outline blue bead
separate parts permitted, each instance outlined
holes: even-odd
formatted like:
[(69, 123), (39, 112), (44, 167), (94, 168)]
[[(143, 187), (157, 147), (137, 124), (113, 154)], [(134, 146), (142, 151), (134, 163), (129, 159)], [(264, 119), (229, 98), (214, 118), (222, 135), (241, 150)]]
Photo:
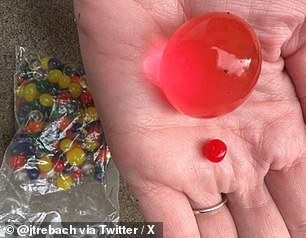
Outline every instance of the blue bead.
[(39, 177), (40, 171), (36, 168), (32, 168), (33, 169), (29, 169), (27, 172), (27, 176), (28, 174), (29, 179), (34, 180), (35, 180)]
[(53, 84), (53, 85), (50, 86), (48, 91), (50, 95), (54, 97), (58, 94), (59, 90), (59, 87), (58, 86)]
[(31, 140), (31, 138), (27, 135), (29, 134), (25, 134), (21, 133), (20, 134), (16, 134), (13, 139), (13, 143), (15, 144), (19, 144), (25, 142), (30, 142)]
[(18, 144), (15, 148), (19, 150), (21, 151), (19, 152), (23, 152), (26, 155), (35, 155), (36, 151), (36, 146), (31, 143), (27, 142), (23, 142), (19, 144)]
[(17, 118), (19, 123), (21, 124), (25, 122), (28, 118), (29, 115), (32, 110), (32, 108), (30, 104), (26, 103), (22, 103), (19, 108), (18, 112), (17, 113)]
[(48, 66), (49, 70), (56, 69), (60, 69), (62, 68), (62, 64), (60, 60), (56, 58), (51, 58), (48, 62)]
[(104, 173), (95, 173), (95, 179), (101, 182), (104, 182), (105, 181), (105, 177)]
[(70, 172), (74, 171), (75, 167), (74, 165), (70, 165), (69, 163), (65, 163), (65, 165), (64, 172), (67, 173), (72, 173)]
[(19, 108), (21, 108), (18, 110), (22, 113), (28, 114), (30, 111), (31, 113), (32, 107), (29, 103), (22, 103)]
[(75, 73), (76, 73), (76, 75), (80, 76), (85, 75), (85, 71), (84, 68), (81, 67), (77, 69)]
[(106, 178), (106, 174), (105, 173), (102, 169), (103, 168), (97, 167), (96, 166), (94, 176), (96, 180), (100, 181), (101, 182), (105, 182)]
[(14, 142), (9, 145), (8, 153), (9, 152), (11, 154), (15, 154), (30, 155), (34, 155), (31, 153), (29, 154), (27, 149), (29, 144), (30, 143), (26, 142), (16, 143)]
[(71, 128), (72, 131), (78, 133), (80, 133), (83, 129), (83, 125), (82, 124), (77, 122), (78, 123), (74, 123)]

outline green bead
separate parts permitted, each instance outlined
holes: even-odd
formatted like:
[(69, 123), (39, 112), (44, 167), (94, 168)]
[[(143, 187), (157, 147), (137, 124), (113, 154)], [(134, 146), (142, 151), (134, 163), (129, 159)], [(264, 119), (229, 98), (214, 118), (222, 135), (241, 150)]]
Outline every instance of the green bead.
[(18, 154), (22, 152), (22, 149), (18, 147), (17, 147), (13, 146), (15, 147), (10, 147), (9, 150), (10, 153), (13, 154)]
[(77, 105), (73, 104), (68, 104), (66, 107), (67, 115), (70, 116), (76, 116), (77, 113), (78, 115), (78, 109)]
[(38, 90), (41, 92), (49, 92), (50, 88), (52, 87), (50, 83), (46, 81), (42, 80), (38, 80), (40, 81), (37, 81), (36, 85)]
[(32, 107), (32, 111), (33, 110), (43, 111), (43, 107), (40, 103), (39, 100), (35, 100), (31, 102), (28, 104)]

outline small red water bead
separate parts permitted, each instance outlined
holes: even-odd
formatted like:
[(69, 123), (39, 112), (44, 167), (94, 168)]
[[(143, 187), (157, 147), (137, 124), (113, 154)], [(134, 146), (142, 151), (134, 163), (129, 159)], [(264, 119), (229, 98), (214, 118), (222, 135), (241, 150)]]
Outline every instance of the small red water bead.
[(67, 138), (73, 140), (76, 138), (76, 134), (71, 130), (67, 130), (65, 135), (66, 137)]
[(80, 96), (80, 100), (84, 105), (89, 106), (93, 105), (93, 99), (91, 93), (87, 91), (83, 91)]
[(232, 111), (240, 105), (248, 96), (258, 80), (261, 68), (261, 55), (259, 42), (251, 26), (240, 18), (228, 13), (210, 13), (194, 18), (182, 25), (173, 35), (168, 42), (165, 49), (161, 60), (160, 69), (160, 86), (170, 103), (178, 110), (192, 117), (205, 118), (215, 117)]
[(53, 166), (53, 169), (54, 171), (59, 173), (64, 171), (65, 167), (65, 165), (64, 161), (60, 160), (61, 159), (57, 159), (52, 162)]
[(107, 157), (108, 151), (106, 148), (102, 148), (104, 149), (101, 149), (96, 158), (97, 161), (107, 161)]
[(203, 149), (203, 153), (205, 157), (206, 157), (212, 162), (218, 162), (222, 161), (226, 154), (227, 150), (227, 148), (224, 142), (218, 139), (215, 139), (208, 142), (208, 143), (204, 145)]
[(70, 101), (72, 100), (72, 96), (71, 96), (70, 92), (66, 91), (62, 92), (60, 92), (57, 96), (57, 100), (64, 101)]
[(73, 179), (76, 183), (80, 182), (80, 181), (83, 177), (84, 175), (81, 169), (77, 168), (71, 173), (72, 180)]
[(25, 129), (28, 133), (36, 133), (41, 132), (44, 128), (44, 123), (42, 122), (35, 122), (32, 121), (28, 122), (28, 123)]
[(9, 165), (11, 169), (16, 170), (20, 168), (26, 163), (26, 159), (25, 156), (21, 155), (16, 155), (9, 158)]
[(64, 116), (60, 118), (57, 123), (58, 128), (62, 131), (63, 131), (69, 127), (72, 121), (71, 119), (65, 116)]

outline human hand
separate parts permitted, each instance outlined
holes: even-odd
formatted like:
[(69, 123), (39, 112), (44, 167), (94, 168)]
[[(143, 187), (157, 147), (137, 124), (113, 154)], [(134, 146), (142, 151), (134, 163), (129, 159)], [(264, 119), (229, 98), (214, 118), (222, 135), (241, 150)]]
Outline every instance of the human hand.
[[(108, 141), (116, 164), (137, 198), (147, 220), (164, 222), (164, 237), (278, 237), (306, 237), (306, 146), (303, 113), (306, 119), (306, 78), (305, 74), (306, 44), (305, 1), (258, 1), (170, 0), (166, 1), (150, 0), (115, 0), (109, 1), (75, 0), (75, 11), (79, 32), (82, 55), (98, 110), (102, 118)], [(198, 119), (190, 118), (175, 111), (165, 99), (160, 91), (147, 80), (144, 74), (142, 64), (148, 49), (156, 43), (168, 39), (179, 26), (190, 18), (210, 11), (228, 11), (243, 18), (253, 26), (262, 45), (263, 63), (262, 71), (259, 81), (252, 94), (244, 104), (232, 113), (213, 119)], [(207, 140), (219, 138), (226, 142), (229, 150), (222, 163), (214, 164), (203, 158), (200, 148)], [(215, 212), (194, 216), (192, 209), (206, 208), (220, 203), (220, 192), (228, 194), (229, 203)]]

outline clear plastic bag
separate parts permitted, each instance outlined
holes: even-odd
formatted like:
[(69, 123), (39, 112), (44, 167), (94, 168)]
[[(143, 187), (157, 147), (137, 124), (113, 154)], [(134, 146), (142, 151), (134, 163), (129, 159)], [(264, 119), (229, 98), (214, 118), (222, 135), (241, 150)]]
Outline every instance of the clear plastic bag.
[(115, 222), (119, 219), (119, 208), (118, 201), (119, 179), (118, 171), (112, 162), (111, 157), (97, 113), (86, 80), (86, 76), (82, 68), (77, 68), (69, 64), (64, 64), (55, 58), (42, 57), (37, 53), (18, 46), (17, 51), (17, 72), (15, 78), (15, 114), (19, 128), (7, 149), (0, 172), (0, 223), (8, 222), (16, 225), (28, 222), (38, 224), (42, 222)]

